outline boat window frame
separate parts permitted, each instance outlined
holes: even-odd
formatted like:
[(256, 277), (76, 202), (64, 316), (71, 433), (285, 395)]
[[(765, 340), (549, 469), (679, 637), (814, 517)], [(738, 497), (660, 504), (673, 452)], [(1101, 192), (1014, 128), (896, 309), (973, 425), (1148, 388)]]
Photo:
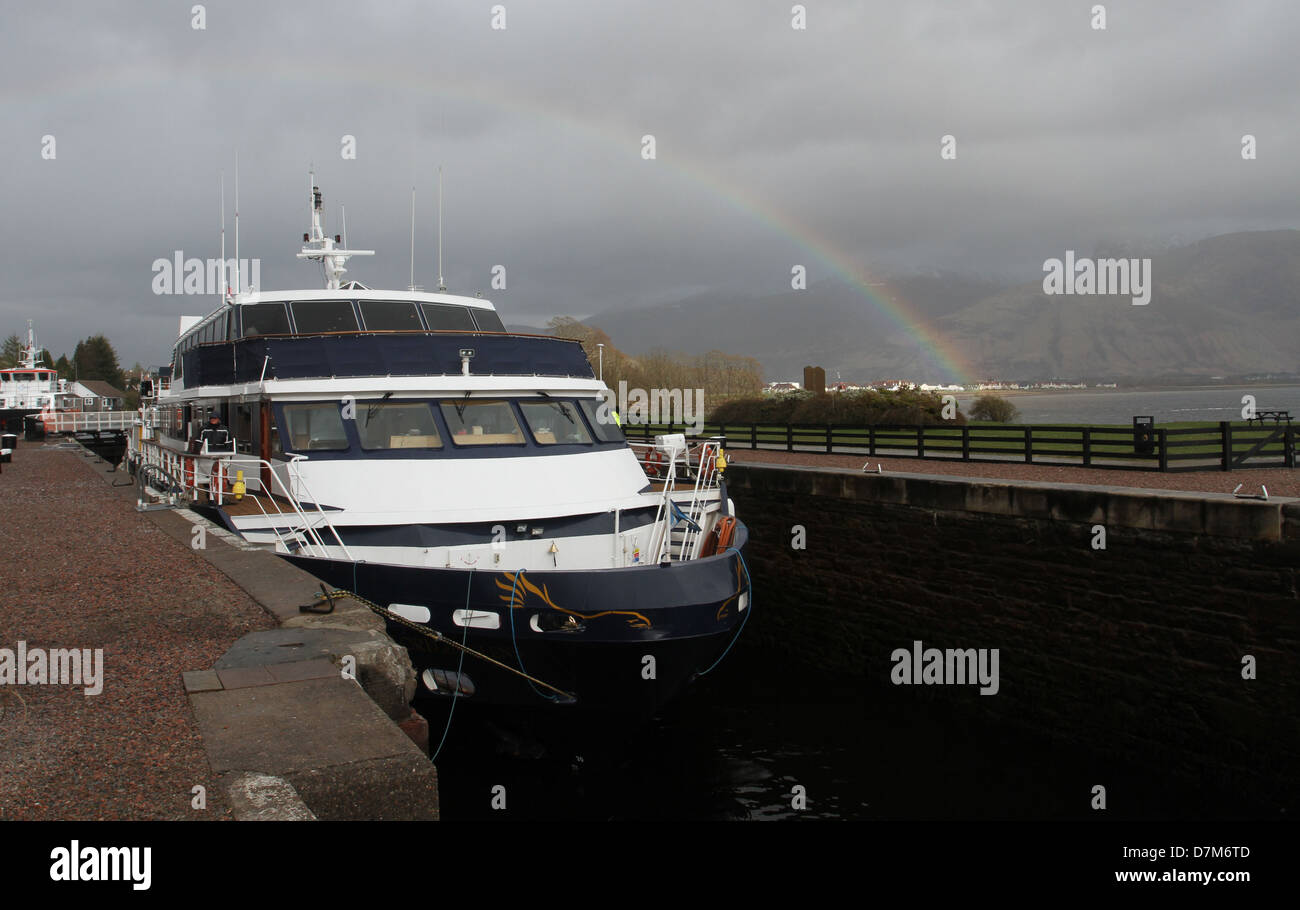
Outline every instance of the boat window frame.
[(405, 453), (446, 451), (444, 428), (440, 425), (438, 409), (433, 406), (439, 400), (435, 399), (422, 399), (394, 400), (388, 399), (375, 401), (354, 401), (357, 415), (364, 411), (368, 414), (371, 408), (424, 406), (432, 424), (437, 444), (430, 446), (378, 446), (372, 447), (366, 446), (358, 416), (351, 419), (353, 430), (357, 438), (358, 448), (365, 453), (388, 453), (392, 452)]
[[(394, 334), (409, 332), (417, 332), (422, 333), (427, 331), (421, 307), (421, 302), (413, 300), (387, 299), (360, 299), (355, 302), (358, 315), (364, 325), (360, 331), (365, 333)], [(365, 314), (366, 305), (384, 305), (403, 304), (409, 307), (415, 318), (413, 328), (402, 329), (382, 328), (373, 328), (368, 325)]]
[[(327, 298), (325, 299), (303, 299), (286, 301), (291, 319), (292, 334), (305, 337), (362, 332), (360, 315), (356, 299)], [(352, 316), (352, 328), (302, 330), (298, 324), (298, 315), (294, 308), (298, 304), (317, 306), (346, 304)]]
[[(437, 301), (418, 301), (421, 319), (427, 332), (478, 332), (477, 324), (473, 316), (472, 308), (464, 304), (454, 304)], [(450, 311), (459, 310), (467, 315), (469, 322), (469, 327), (436, 328), (427, 316), (429, 307)]]
[[(453, 446), (459, 449), (480, 449), (501, 447), (526, 448), (530, 446), (529, 433), (525, 431), (522, 416), (514, 405), (517, 399), (490, 397), (451, 398), (439, 397), (437, 413), (442, 418)], [(458, 442), (462, 437), (451, 430), (452, 425), (447, 416), (446, 408), (450, 407), (454, 410), (458, 405), (471, 406), (480, 406), (495, 403), (504, 404), (514, 421), (519, 434), (519, 441), (471, 442)], [(466, 433), (463, 437), (472, 437), (476, 435), (490, 435), (494, 436), (506, 434), (480, 434)], [(458, 416), (458, 420), (463, 426), (463, 417)]]
[[(514, 401), (535, 444), (547, 448), (555, 446), (572, 446), (591, 447), (596, 445), (596, 440), (583, 417), (581, 409), (576, 401), (565, 398), (548, 397), (518, 399)], [(527, 408), (535, 406), (568, 406), (573, 414), (573, 421), (587, 437), (585, 442), (576, 442), (568, 440), (561, 440), (555, 433), (553, 441), (545, 442), (538, 438), (537, 429), (529, 419)]]
[[(327, 453), (336, 455), (353, 451), (354, 447), (352, 436), (348, 431), (347, 422), (342, 416), (342, 407), (337, 400), (307, 400), (305, 401), (286, 401), (274, 403), (276, 429), (281, 437), (281, 450), (285, 453), (311, 455), (315, 453)], [(309, 406), (327, 411), (331, 405), (343, 434), (342, 438), (344, 443), (343, 447), (318, 447), (298, 448), (292, 438), (289, 409)]]
[[(272, 300), (270, 301), (261, 301), (257, 303), (241, 304), (240, 339), (245, 339), (269, 337), (280, 337), (294, 334), (294, 326), (292, 320), (292, 315), (288, 307), (288, 301), (280, 300)], [(246, 322), (242, 317), (242, 311), (249, 308), (279, 306), (284, 316), (284, 332), (257, 332), (251, 335), (246, 334), (247, 329)]]

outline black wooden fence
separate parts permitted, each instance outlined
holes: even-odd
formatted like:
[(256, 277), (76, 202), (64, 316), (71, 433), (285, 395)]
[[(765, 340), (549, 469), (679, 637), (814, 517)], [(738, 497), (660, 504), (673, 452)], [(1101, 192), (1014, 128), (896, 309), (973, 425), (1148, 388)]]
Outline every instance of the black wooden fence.
[(658, 434), (682, 432), (693, 438), (725, 436), (727, 447), (871, 456), (946, 459), (976, 462), (1020, 462), (1166, 472), (1296, 467), (1295, 430), (1288, 424), (1267, 425), (1225, 421), (1213, 426), (1182, 428), (1156, 428), (1032, 425), (894, 425), (864, 426), (812, 425), (705, 424), (697, 432), (694, 426), (629, 424), (622, 428), (632, 441), (650, 441)]

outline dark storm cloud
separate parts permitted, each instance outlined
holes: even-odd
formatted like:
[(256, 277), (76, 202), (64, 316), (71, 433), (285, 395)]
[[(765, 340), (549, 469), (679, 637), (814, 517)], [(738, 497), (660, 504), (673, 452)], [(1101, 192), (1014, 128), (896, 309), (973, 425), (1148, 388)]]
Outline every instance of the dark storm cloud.
[[(505, 3), (508, 29), (490, 29), (490, 3), (206, 3), (207, 29), (191, 29), (190, 4), (6, 4), (0, 46), (0, 198), (6, 267), (0, 334), (36, 318), (43, 343), (58, 353), (93, 331), (109, 333), (126, 362), (162, 360), (181, 314), (207, 311), (214, 300), (151, 295), (151, 262), (178, 249), (201, 258), (218, 254), (218, 172), (226, 171), (228, 220), (233, 214), (234, 158), (240, 159), (241, 256), (259, 256), (266, 288), (317, 286), (319, 273), (292, 258), (307, 222), (307, 166), (315, 163), (333, 234), (344, 202), (351, 244), (379, 251), (372, 260), (353, 260), (354, 275), (374, 285), (407, 285), (410, 187), (418, 184), (417, 283), (435, 286), (434, 169), (446, 167), (446, 278), (455, 291), (487, 290), (492, 265), (506, 265), (510, 287), (493, 295), (509, 320), (524, 322), (665, 300), (717, 286), (779, 291), (793, 262), (807, 263), (814, 280), (829, 268), (800, 244), (799, 235), (822, 237), (845, 259), (888, 269), (967, 269), (1034, 278), (1046, 257), (1111, 241), (1163, 243), (1235, 230), (1296, 226), (1294, 87), (1300, 15), (1291, 3), (1106, 3), (1107, 30), (1090, 29), (1091, 3), (807, 3), (808, 31), (790, 29), (790, 3)], [(1259, 160), (1240, 160), (1243, 133), (1258, 136)], [(956, 136), (958, 160), (939, 161), (939, 140)], [(658, 160), (639, 158), (643, 133), (657, 137)], [(344, 133), (357, 137), (357, 160), (339, 158)], [(41, 161), (40, 140), (55, 135), (58, 159)]]

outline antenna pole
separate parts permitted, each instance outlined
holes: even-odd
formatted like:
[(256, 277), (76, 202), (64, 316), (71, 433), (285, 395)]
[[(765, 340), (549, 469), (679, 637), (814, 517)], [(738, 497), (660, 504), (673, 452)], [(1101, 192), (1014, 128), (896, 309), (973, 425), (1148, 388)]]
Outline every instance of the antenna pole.
[(416, 192), (413, 185), (411, 197), (411, 229), (410, 252), (410, 280), (408, 289), (414, 291), (415, 287), (414, 276), (414, 255), (415, 233), (415, 204)]
[(238, 154), (236, 150), (235, 161), (235, 201), (234, 226), (235, 258), (236, 262), (235, 271), (235, 293), (236, 297), (241, 291), (241, 267), (239, 257), (239, 201)]
[(223, 301), (227, 301), (227, 264), (225, 254), (225, 233), (224, 210), (224, 173), (223, 170), (220, 174), (220, 206), (221, 224), (220, 235), (221, 257), (221, 287), (219, 292)]
[(341, 221), (341, 225), (344, 249), (348, 248), (346, 224), (345, 206), (340, 203)]
[(446, 288), (443, 275), (442, 241), (443, 224), (442, 213), (443, 204), (442, 199), (442, 167), (440, 166), (438, 170), (438, 254), (439, 290), (445, 292)]

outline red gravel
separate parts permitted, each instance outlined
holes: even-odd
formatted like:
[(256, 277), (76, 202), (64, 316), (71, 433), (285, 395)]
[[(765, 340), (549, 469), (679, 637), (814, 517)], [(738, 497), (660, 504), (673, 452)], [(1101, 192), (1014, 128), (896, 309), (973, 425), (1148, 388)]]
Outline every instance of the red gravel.
[(971, 463), (938, 459), (896, 458), (880, 458), (864, 455), (834, 455), (737, 448), (727, 450), (728, 460), (737, 464), (788, 465), (861, 469), (868, 462), (873, 472), (879, 463), (886, 472), (948, 475), (980, 478), (1130, 487), (1165, 490), (1229, 493), (1241, 482), (1242, 492), (1258, 493), (1261, 484), (1267, 487), (1270, 497), (1300, 497), (1300, 469), (1275, 468), (1242, 470), (1230, 472), (1208, 471), (1168, 473), (1029, 464), (1018, 462)]
[[(5, 599), (0, 619), (0, 648), (16, 649), (19, 639), (30, 648), (103, 648), (103, 692), (90, 697), (79, 687), (64, 685), (0, 686), (0, 819), (212, 819), (229, 815), (207, 760), (180, 676), (182, 671), (209, 668), (237, 638), (251, 631), (274, 627), (274, 621), (227, 578), (182, 543), (170, 538), (92, 472), (106, 472), (106, 466), (81, 455), (29, 443), (21, 445), (0, 476), (0, 533)], [(190, 809), (193, 786), (206, 787), (207, 810)]]

